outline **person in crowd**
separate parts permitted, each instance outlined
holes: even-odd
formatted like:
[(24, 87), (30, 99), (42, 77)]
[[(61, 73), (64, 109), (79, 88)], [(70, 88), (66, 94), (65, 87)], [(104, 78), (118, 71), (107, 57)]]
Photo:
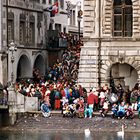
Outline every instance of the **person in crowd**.
[(67, 100), (65, 96), (63, 96), (61, 100), (60, 99), (61, 103), (62, 106), (61, 109), (62, 112), (61, 113), (63, 114), (63, 110), (65, 110), (65, 106), (66, 108), (65, 104), (68, 104), (68, 98)]
[(96, 111), (98, 111), (99, 107), (99, 96), (100, 88), (95, 89), (97, 88), (93, 88), (94, 90), (93, 89), (94, 99), (94, 106), (93, 110)]
[(55, 105), (55, 109), (58, 109), (59, 111), (60, 107), (60, 101), (62, 97), (60, 92), (58, 87), (57, 89), (55, 84), (54, 86), (54, 91)]
[(127, 88), (124, 93), (124, 97), (123, 98), (125, 103), (128, 104), (126, 103), (130, 104), (131, 90), (130, 92), (129, 88)]
[(124, 102), (121, 102), (119, 106), (118, 105), (118, 109), (117, 113), (118, 119), (126, 117), (125, 116), (125, 108), (124, 104), (125, 106)]
[(81, 97), (80, 97), (77, 104), (78, 104), (79, 107), (77, 108), (78, 110), (77, 109), (78, 116), (79, 118), (83, 118), (84, 116), (84, 99)]
[(120, 83), (117, 87), (118, 102), (120, 104), (123, 100), (123, 96), (124, 92), (123, 88), (121, 84)]
[(93, 92), (97, 90), (94, 88), (89, 90), (91, 91), (90, 92), (87, 98), (87, 101), (88, 107), (92, 109), (93, 111), (95, 101), (95, 97), (93, 93)]
[(84, 103), (86, 106), (87, 102), (87, 91), (83, 86), (82, 89), (83, 87), (83, 93)]
[(131, 93), (130, 101), (132, 105), (132, 109), (135, 110), (137, 110), (137, 106), (138, 96), (138, 90), (137, 89), (133, 89)]
[(90, 108), (88, 104), (85, 108), (84, 113), (85, 118), (88, 118), (86, 117), (92, 118), (93, 110), (91, 107)]
[(115, 103), (113, 103), (112, 107), (111, 111), (112, 109), (112, 116), (113, 118), (118, 117), (117, 110), (118, 112), (118, 105)]
[(50, 117), (51, 113), (50, 108), (49, 110), (50, 105), (48, 101), (44, 101), (41, 106), (41, 110), (43, 115), (45, 118)]
[(140, 100), (138, 103), (137, 109), (138, 107), (138, 116), (140, 120)]
[(129, 103), (126, 103), (125, 106), (125, 118), (129, 119), (129, 118), (133, 119), (134, 117), (134, 113), (132, 107)]
[(109, 110), (109, 101), (107, 100), (105, 100), (103, 104), (103, 106), (101, 110), (101, 116), (104, 117), (106, 116)]
[(102, 89), (99, 96), (100, 102), (100, 108), (102, 108), (105, 101), (106, 95), (105, 96), (105, 91), (103, 90)]
[(54, 90), (51, 90), (50, 97), (50, 105), (52, 110), (56, 109), (55, 108), (55, 94)]

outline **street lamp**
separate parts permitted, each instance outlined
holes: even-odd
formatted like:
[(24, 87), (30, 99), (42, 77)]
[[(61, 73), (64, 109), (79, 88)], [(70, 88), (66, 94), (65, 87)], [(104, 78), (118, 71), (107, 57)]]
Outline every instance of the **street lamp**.
[(11, 43), (9, 45), (9, 50), (11, 53), (11, 67), (12, 65), (11, 74), (11, 86), (13, 86), (14, 82), (14, 77), (13, 66), (14, 60), (15, 62), (14, 52), (18, 50), (17, 49), (16, 45), (12, 40)]
[(8, 47), (9, 52), (12, 52), (8, 55), (12, 56), (10, 57), (11, 67), (11, 79), (10, 86), (8, 88), (8, 97), (9, 113), (9, 123), (12, 125), (14, 125), (16, 121), (17, 115), (16, 117), (17, 108), (16, 104), (17, 106), (17, 95), (14, 88), (14, 74), (13, 69), (14, 71), (13, 67), (13, 64), (15, 60), (14, 52), (18, 50), (17, 49), (16, 45), (12, 40), (10, 44), (9, 45), (9, 49)]
[(80, 41), (80, 33), (81, 23), (83, 12), (80, 7), (80, 11), (79, 9), (77, 18), (78, 26), (78, 37)]

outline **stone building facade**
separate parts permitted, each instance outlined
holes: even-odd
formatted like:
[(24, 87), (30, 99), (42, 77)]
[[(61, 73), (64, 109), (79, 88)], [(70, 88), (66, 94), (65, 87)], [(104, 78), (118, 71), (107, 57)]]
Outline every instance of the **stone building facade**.
[(106, 84), (110, 85), (110, 79), (113, 79), (116, 85), (120, 83), (125, 87), (132, 89), (136, 83), (140, 81), (140, 15), (140, 0), (116, 0), (118, 1), (112, 0), (84, 0), (84, 13), (83, 38), (84, 44), (81, 49), (81, 55), (80, 62), (78, 79), (78, 83), (82, 85), (86, 88), (89, 89), (93, 87), (102, 86)]
[(68, 9), (67, 7), (68, 11), (67, 9), (68, 15), (68, 30), (69, 34), (73, 35), (75, 39), (75, 40), (79, 40), (79, 35), (78, 37), (79, 33), (82, 38), (83, 30), (83, 19), (81, 14), (81, 18), (78, 18), (78, 13), (80, 10), (83, 11), (83, 0), (69, 0), (69, 4), (67, 1)]
[[(49, 7), (54, 4), (54, 0), (50, 1), (46, 0), (1, 0), (0, 3), (0, 58), (1, 56), (0, 63), (0, 82), (5, 85), (7, 81), (11, 81), (12, 71), (13, 75), (14, 81), (18, 79), (25, 78), (32, 78), (33, 76), (32, 72), (33, 72), (34, 67), (35, 68), (39, 69), (41, 74), (44, 75), (49, 64), (49, 58), (48, 56), (49, 52), (46, 47), (47, 31), (49, 30), (49, 26), (52, 20), (53, 20), (53, 28), (54, 30), (56, 24), (61, 24), (61, 28), (60, 31), (62, 31), (64, 27), (66, 31), (68, 31), (67, 26), (67, 15), (65, 14), (61, 14), (60, 11), (63, 13), (64, 9), (66, 9), (66, 4), (63, 0), (63, 5), (59, 1), (59, 11), (55, 17), (54, 18), (50, 18), (50, 13), (51, 12), (43, 10), (47, 7)], [(9, 44), (13, 41), (17, 48), (17, 51), (14, 51), (13, 54), (14, 58), (13, 67), (13, 69), (11, 61), (12, 53), (9, 49)]]

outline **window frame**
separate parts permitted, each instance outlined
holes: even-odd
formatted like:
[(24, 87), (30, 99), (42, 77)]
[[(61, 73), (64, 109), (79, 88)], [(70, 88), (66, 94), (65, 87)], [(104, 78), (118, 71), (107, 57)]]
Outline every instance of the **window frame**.
[(7, 34), (8, 38), (8, 43), (10, 43), (13, 39), (14, 41), (15, 36), (14, 35), (15, 28), (14, 27), (14, 13), (12, 12), (8, 12), (8, 15), (7, 19), (8, 17), (7, 22), (7, 28), (8, 26), (7, 30), (8, 36)]
[[(122, 0), (122, 1), (121, 5), (114, 5), (114, 0), (113, 3), (113, 24), (112, 33), (113, 37), (132, 37), (133, 31), (133, 10), (132, 3), (131, 1), (131, 5), (127, 5), (125, 4), (125, 0)], [(118, 26), (116, 25), (115, 24), (115, 19), (118, 17), (116, 16), (120, 17), (119, 16), (121, 17), (120, 23), (121, 21), (120, 25), (121, 24), (120, 30), (114, 29)], [(130, 28), (129, 27), (127, 31), (127, 26), (128, 28), (127, 24), (124, 23), (128, 22), (130, 21), (131, 23)], [(121, 13), (115, 13), (115, 9), (116, 11), (118, 7), (119, 10), (119, 8), (121, 9)], [(130, 8), (131, 10), (132, 11), (128, 14), (126, 13), (126, 9), (127, 9)], [(131, 20), (128, 19), (127, 21), (125, 18), (127, 16), (129, 15), (131, 19)], [(116, 33), (120, 33), (120, 35), (115, 35), (115, 33), (118, 34)]]

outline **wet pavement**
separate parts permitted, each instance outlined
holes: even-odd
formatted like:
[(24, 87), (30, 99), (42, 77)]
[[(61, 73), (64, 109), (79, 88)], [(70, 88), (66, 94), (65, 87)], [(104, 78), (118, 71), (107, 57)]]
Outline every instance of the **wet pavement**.
[(33, 115), (31, 114), (30, 114), (23, 116), (19, 117), (19, 118), (14, 126), (3, 127), (1, 130), (19, 130), (24, 131), (28, 130), (35, 131), (44, 131), (42, 130), (49, 131), (63, 131), (82, 132), (88, 128), (92, 131), (120, 131), (121, 129), (122, 124), (125, 124), (125, 131), (130, 132), (140, 132), (140, 121), (138, 118), (130, 119), (112, 119), (110, 116), (103, 118), (99, 116), (93, 116), (93, 118), (80, 118), (76, 117), (72, 118), (68, 117), (63, 118), (62, 114), (58, 113), (53, 113), (51, 117), (47, 118), (44, 118), (41, 113)]

